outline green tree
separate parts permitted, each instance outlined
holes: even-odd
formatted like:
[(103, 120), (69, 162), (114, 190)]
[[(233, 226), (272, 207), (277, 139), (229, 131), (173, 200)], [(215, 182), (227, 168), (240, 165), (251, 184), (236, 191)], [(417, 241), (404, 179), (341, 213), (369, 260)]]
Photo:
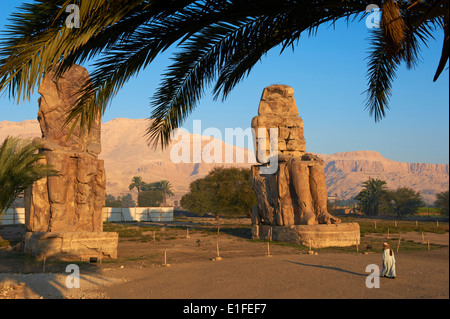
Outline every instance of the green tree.
[(113, 195), (107, 194), (106, 193), (105, 200), (105, 207), (122, 207), (122, 201), (120, 199), (116, 199)]
[(164, 198), (163, 203), (164, 206), (167, 206), (167, 196), (174, 196), (173, 189), (173, 187), (170, 182), (166, 180), (163, 180), (159, 182), (159, 191), (160, 189), (163, 193), (164, 194), (163, 197)]
[(122, 207), (132, 207), (136, 206), (136, 204), (134, 200), (132, 198), (131, 194), (128, 193), (128, 194), (118, 198), (122, 203)]
[(164, 200), (164, 195), (162, 191), (154, 189), (155, 190), (149, 190), (141, 191), (138, 195), (138, 206), (141, 207), (160, 207)]
[(136, 188), (137, 192), (139, 193), (140, 189), (141, 190), (145, 183), (143, 182), (141, 177), (139, 176), (134, 176), (130, 185), (129, 186), (129, 190)]
[[(170, 182), (166, 180), (156, 181), (158, 182), (147, 183), (140, 178), (142, 177), (136, 176), (132, 178), (132, 182), (129, 186), (130, 190), (134, 188), (138, 189), (138, 205), (142, 207), (152, 207), (161, 205), (166, 206), (167, 204), (167, 196), (174, 196), (173, 190), (174, 189)], [(144, 192), (146, 194), (140, 194)]]
[(388, 190), (386, 186), (386, 182), (382, 180), (369, 178), (369, 180), (362, 183), (363, 190), (354, 198), (359, 201), (359, 209), (365, 214), (370, 216), (374, 216), (378, 215), (380, 203), (385, 199), (388, 193)]
[(162, 181), (154, 182), (150, 183), (142, 182), (141, 189), (143, 191), (158, 191), (162, 193), (163, 197), (162, 203), (165, 207), (167, 204), (167, 196), (174, 196), (173, 189), (174, 191), (174, 189), (170, 182), (166, 180), (160, 180)]
[(190, 191), (181, 198), (180, 203), (184, 209), (188, 209), (191, 213), (198, 214), (204, 214), (213, 211), (213, 200), (211, 196), (211, 189), (208, 182), (205, 177), (191, 182), (189, 187)]
[(117, 200), (114, 196), (107, 194), (106, 193), (105, 200), (105, 207), (132, 207), (136, 206), (135, 202), (132, 198), (131, 194), (128, 194), (124, 196), (118, 196)]
[[(366, 6), (373, 4), (373, 0), (231, 0), (215, 1), (193, 0), (116, 0), (38, 0), (20, 6), (13, 16), (0, 46), (0, 91), (8, 90), (10, 96), (17, 99), (28, 98), (47, 70), (56, 66), (59, 76), (74, 63), (82, 64), (92, 62), (91, 83), (82, 88), (83, 95), (68, 117), (66, 124), (75, 119), (88, 127), (103, 113), (111, 100), (129, 79), (151, 64), (158, 55), (174, 45), (178, 50), (151, 102), (153, 109), (148, 130), (149, 139), (167, 146), (172, 130), (180, 126), (205, 93), (206, 86), (213, 85), (214, 98), (226, 98), (233, 88), (248, 75), (257, 62), (271, 49), (278, 48), (283, 52), (287, 48), (294, 48), (303, 34), (314, 35), (320, 25), (332, 25), (339, 20), (351, 21), (367, 17)], [(382, 12), (381, 27), (372, 31), (368, 68), (367, 108), (377, 121), (384, 117), (392, 89), (392, 82), (401, 63), (411, 68), (419, 62), (420, 48), (433, 38), (433, 31), (440, 30), (444, 33), (442, 51), (433, 81), (438, 78), (445, 66), (449, 56), (449, 0), (421, 1), (385, 0), (380, 4)], [(80, 28), (68, 28), (66, 7), (74, 3), (80, 6)]]
[(10, 208), (14, 200), (36, 181), (44, 177), (56, 174), (57, 172), (41, 162), (43, 155), (37, 152), (40, 146), (31, 142), (17, 137), (7, 137), (0, 146), (0, 221), (8, 208)]
[(159, 182), (153, 182), (149, 183), (143, 182), (142, 187), (141, 185), (141, 190), (144, 191), (155, 190), (159, 190), (160, 186)]
[(416, 191), (410, 188), (406, 187), (400, 187), (395, 190), (389, 192), (388, 198), (392, 204), (391, 206), (394, 212), (398, 216), (402, 216), (416, 213), (419, 207), (426, 205), (422, 199), (420, 192), (416, 192)]
[(436, 196), (436, 198), (435, 205), (440, 208), (441, 214), (444, 215), (449, 215), (449, 190), (441, 192), (439, 192)]
[(245, 216), (250, 214), (252, 208), (256, 203), (256, 197), (250, 183), (249, 178), (250, 171), (248, 169), (228, 168), (216, 168), (202, 179), (198, 179), (190, 184), (190, 192), (182, 197), (181, 202), (182, 207), (196, 214), (202, 214), (210, 212), (215, 213), (217, 217), (220, 213), (226, 216)]

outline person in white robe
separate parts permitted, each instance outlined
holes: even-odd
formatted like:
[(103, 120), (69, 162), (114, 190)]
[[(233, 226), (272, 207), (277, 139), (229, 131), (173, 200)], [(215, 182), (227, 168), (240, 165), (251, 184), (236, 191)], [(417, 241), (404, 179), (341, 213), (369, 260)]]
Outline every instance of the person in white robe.
[(383, 251), (382, 268), (381, 277), (396, 278), (396, 267), (395, 263), (396, 263), (394, 254), (388, 243), (383, 243)]

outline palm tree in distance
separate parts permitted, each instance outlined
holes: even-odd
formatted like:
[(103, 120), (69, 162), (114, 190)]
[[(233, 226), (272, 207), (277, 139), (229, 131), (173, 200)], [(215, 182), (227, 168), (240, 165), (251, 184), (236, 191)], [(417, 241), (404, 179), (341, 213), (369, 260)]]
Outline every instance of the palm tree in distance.
[(163, 202), (164, 206), (167, 206), (167, 196), (174, 196), (173, 189), (173, 187), (170, 182), (166, 180), (163, 180), (158, 183), (159, 184), (158, 188), (163, 192), (164, 196), (164, 200)]
[[(343, 19), (350, 21), (367, 16), (366, 9), (374, 0), (171, 0), (82, 0), (36, 0), (30, 4), (24, 4), (12, 15), (11, 24), (0, 44), (0, 91), (7, 90), (13, 99), (29, 98), (35, 87), (50, 68), (56, 67), (58, 76), (75, 63), (81, 64), (96, 58), (91, 75), (92, 83), (87, 83), (82, 89), (83, 94), (67, 118), (66, 124), (76, 119), (81, 125), (90, 127), (96, 118), (103, 115), (108, 104), (126, 82), (145, 68), (161, 53), (174, 45), (179, 49), (151, 101), (153, 109), (147, 132), (148, 138), (156, 145), (167, 146), (170, 140), (170, 133), (181, 124), (196, 106), (207, 86), (213, 85), (213, 96), (225, 99), (234, 87), (249, 74), (255, 64), (272, 48), (280, 48), (282, 53), (287, 48), (294, 48), (302, 34), (314, 35), (319, 26)], [(418, 61), (420, 47), (433, 38), (433, 32), (441, 29), (444, 33), (444, 41), (434, 80), (438, 78), (447, 63), (449, 54), (449, 34), (448, 30), (449, 0), (383, 0), (380, 5), (382, 10), (381, 28), (372, 32), (368, 69), (367, 108), (377, 121), (384, 117), (391, 94), (392, 83), (397, 69), (403, 61), (411, 69)], [(80, 28), (68, 28), (66, 6), (78, 3)]]
[(136, 188), (138, 193), (140, 193), (139, 192), (145, 184), (140, 176), (134, 176), (130, 185), (129, 186), (129, 190)]
[(39, 162), (44, 155), (37, 153), (40, 146), (29, 141), (16, 137), (7, 137), (0, 146), (0, 221), (8, 208), (10, 208), (14, 200), (36, 181), (46, 176), (54, 175), (58, 173), (47, 165)]
[(378, 215), (380, 202), (388, 192), (385, 181), (378, 179), (369, 178), (369, 180), (362, 183), (363, 190), (354, 198), (360, 202), (360, 209), (367, 215), (374, 216)]
[(162, 180), (157, 182), (148, 183), (144, 182), (140, 176), (135, 176), (132, 178), (132, 182), (129, 186), (130, 191), (134, 188), (136, 188), (138, 192), (143, 191), (157, 191), (161, 193), (163, 198), (162, 204), (166, 207), (167, 200), (167, 196), (174, 196), (173, 189), (173, 187), (170, 182), (166, 180)]

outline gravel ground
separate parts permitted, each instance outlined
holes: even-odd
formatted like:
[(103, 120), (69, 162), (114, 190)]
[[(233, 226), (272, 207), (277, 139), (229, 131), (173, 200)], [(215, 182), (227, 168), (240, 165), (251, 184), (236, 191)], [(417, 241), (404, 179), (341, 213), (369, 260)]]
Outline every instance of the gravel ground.
[[(71, 272), (65, 272), (66, 264), (49, 264), (44, 273), (40, 264), (27, 269), (20, 258), (14, 258), (14, 251), (8, 248), (0, 250), (0, 299), (213, 299), (411, 299), (449, 299), (449, 234), (430, 234), (429, 240), (447, 246), (429, 251), (401, 252), (396, 253), (397, 279), (379, 278), (379, 288), (367, 288), (368, 273), (365, 268), (372, 263), (381, 268), (381, 253), (350, 253), (320, 252), (316, 255), (311, 255), (290, 246), (270, 245), (271, 257), (266, 257), (267, 247), (266, 242), (256, 242), (221, 232), (219, 241), (221, 260), (216, 260), (217, 237), (196, 232), (187, 238), (179, 237), (175, 239), (156, 242), (144, 242), (124, 240), (119, 242), (119, 260), (92, 265), (82, 265), (80, 269), (80, 288), (67, 288), (66, 281)], [(169, 267), (163, 265), (163, 251), (167, 252)], [(406, 240), (409, 235), (420, 241), (422, 237), (415, 234), (402, 234)]]

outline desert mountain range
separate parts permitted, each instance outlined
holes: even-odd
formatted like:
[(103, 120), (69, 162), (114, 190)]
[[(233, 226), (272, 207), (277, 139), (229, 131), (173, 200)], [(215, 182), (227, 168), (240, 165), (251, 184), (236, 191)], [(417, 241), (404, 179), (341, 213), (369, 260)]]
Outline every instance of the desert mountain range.
[[(178, 200), (189, 190), (189, 184), (196, 179), (203, 177), (215, 167), (250, 167), (255, 161), (254, 154), (249, 150), (227, 144), (222, 141), (213, 138), (186, 133), (177, 141), (168, 146), (163, 152), (160, 147), (154, 148), (149, 145), (144, 135), (148, 123), (147, 119), (130, 119), (118, 118), (102, 124), (102, 151), (99, 157), (104, 160), (107, 178), (107, 193), (115, 196), (130, 193), (136, 198), (136, 190), (129, 191), (128, 186), (133, 176), (141, 176), (144, 181), (152, 182), (164, 179), (170, 181), (174, 188), (175, 196), (171, 197), (168, 202)], [(344, 199), (354, 197), (361, 189), (361, 183), (365, 181), (370, 177), (385, 180), (389, 188), (394, 189), (398, 187), (409, 187), (421, 192), (424, 199), (430, 204), (434, 202), (436, 193), (449, 189), (449, 164), (406, 163), (390, 160), (385, 158), (376, 151), (355, 151), (338, 153), (328, 155), (316, 154), (325, 160), (325, 173), (327, 182), (328, 194)], [(37, 120), (27, 120), (22, 122), (0, 121), (0, 142), (7, 136), (21, 136), (25, 138), (41, 137), (41, 133)], [(192, 150), (196, 139), (201, 140), (201, 150), (207, 155), (220, 156), (219, 150), (222, 150), (222, 158), (225, 159), (225, 154), (233, 154), (235, 160), (238, 153), (242, 154), (244, 159), (243, 163), (216, 163), (205, 157), (200, 162), (196, 163)], [(180, 162), (181, 155), (190, 152), (188, 163)]]

